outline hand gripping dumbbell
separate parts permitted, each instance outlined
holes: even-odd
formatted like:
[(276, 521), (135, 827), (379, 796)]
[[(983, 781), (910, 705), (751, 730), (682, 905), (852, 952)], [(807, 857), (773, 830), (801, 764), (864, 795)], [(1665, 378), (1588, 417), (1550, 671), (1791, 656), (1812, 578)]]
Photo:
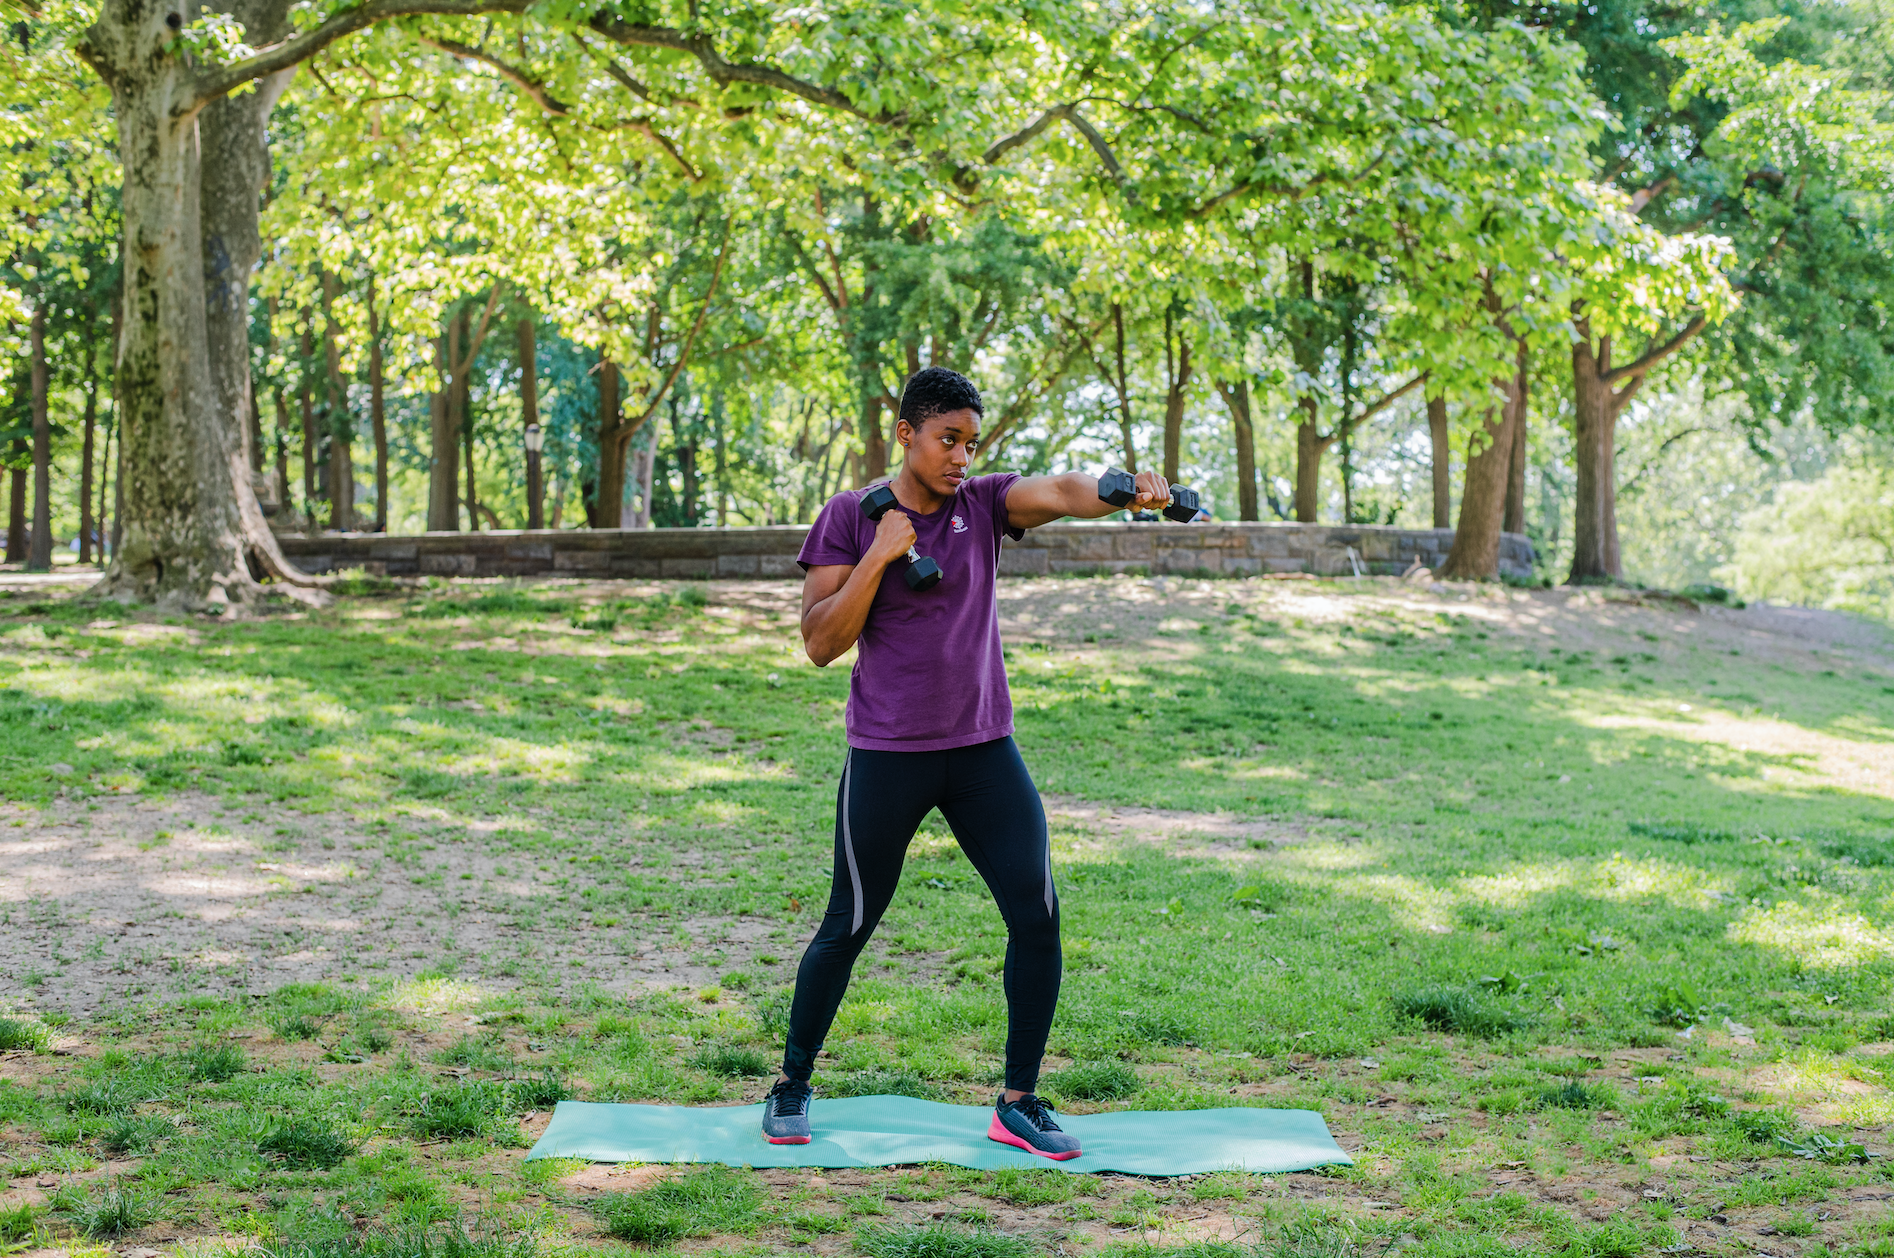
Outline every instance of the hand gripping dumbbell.
[[(1098, 479), (1098, 491), (1100, 499), (1117, 508), (1128, 507), (1137, 495), (1135, 476), (1127, 471), (1111, 469)], [(1163, 515), (1176, 522), (1190, 522), (1195, 519), (1201, 508), (1200, 496), (1193, 488), (1173, 484), (1170, 488), (1171, 500), (1163, 509)]]
[[(942, 580), (942, 571), (933, 559), (919, 555), (911, 545), (907, 551), (909, 566), (904, 575), (907, 585), (916, 592), (930, 589)], [(883, 484), (869, 490), (859, 498), (862, 509), (869, 519), (878, 522), (886, 512), (897, 505), (897, 498), (889, 485)]]

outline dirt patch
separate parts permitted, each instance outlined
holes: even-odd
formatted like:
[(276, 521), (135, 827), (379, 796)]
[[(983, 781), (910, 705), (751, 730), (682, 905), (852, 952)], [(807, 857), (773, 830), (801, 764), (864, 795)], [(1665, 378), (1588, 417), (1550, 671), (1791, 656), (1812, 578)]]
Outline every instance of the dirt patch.
[(1181, 855), (1258, 856), (1277, 846), (1307, 841), (1312, 835), (1312, 822), (1279, 818), (1253, 818), (1224, 813), (1203, 813), (1101, 804), (1063, 796), (1043, 796), (1049, 822), (1073, 827), (1115, 840), (1154, 843)]
[(410, 978), (450, 962), (492, 989), (508, 988), (524, 970), (560, 986), (591, 982), (620, 993), (681, 983), (702, 986), (792, 932), (768, 918), (652, 918), (631, 912), (617, 923), (548, 931), (534, 923), (561, 911), (557, 870), (540, 871), (528, 855), (492, 851), (477, 832), (410, 845), (397, 860), (351, 816), (301, 814), (284, 826), (227, 799), (185, 792), (159, 802), (130, 798), (55, 801), (44, 813), (18, 807), (0, 815), (14, 826), (0, 829), (0, 1001), (22, 1001), (79, 1013), (142, 996), (270, 992), (286, 984)]

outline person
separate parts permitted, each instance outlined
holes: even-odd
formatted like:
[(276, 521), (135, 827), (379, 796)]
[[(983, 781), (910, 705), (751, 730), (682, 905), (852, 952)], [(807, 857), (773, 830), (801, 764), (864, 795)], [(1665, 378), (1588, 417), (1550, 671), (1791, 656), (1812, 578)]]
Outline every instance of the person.
[[(840, 492), (823, 507), (798, 557), (805, 574), (800, 628), (809, 658), (824, 667), (858, 646), (845, 716), (847, 746), (837, 795), (832, 889), (825, 914), (798, 967), (781, 1074), (765, 1100), (762, 1132), (772, 1144), (809, 1142), (813, 1064), (835, 1017), (856, 960), (893, 898), (908, 845), (926, 814), (937, 807), (995, 900), (1008, 931), (1003, 980), (1008, 1013), (1004, 1084), (987, 1135), (1053, 1160), (1077, 1157), (1081, 1147), (1034, 1092), (1063, 977), (1057, 902), (1044, 809), (1012, 736), (1014, 727), (998, 626), (996, 578), (1001, 539), (1062, 517), (1100, 518), (1116, 509), (1099, 498), (1096, 479), (1083, 473), (1030, 477), (1010, 473), (970, 476), (984, 412), (976, 386), (956, 372), (932, 366), (913, 375), (903, 388), (895, 432), (905, 454), (891, 486), (898, 504), (873, 521), (863, 512), (857, 491)], [(911, 546), (941, 568), (940, 583), (917, 591), (902, 578)], [(1137, 475), (1135, 508), (1163, 507), (1170, 499), (1165, 479), (1148, 472)]]

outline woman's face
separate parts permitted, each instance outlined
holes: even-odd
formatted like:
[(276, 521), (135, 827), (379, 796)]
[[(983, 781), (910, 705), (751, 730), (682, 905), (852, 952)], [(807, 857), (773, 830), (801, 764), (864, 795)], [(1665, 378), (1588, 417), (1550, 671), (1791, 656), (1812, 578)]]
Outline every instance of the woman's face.
[(980, 415), (971, 409), (964, 408), (931, 416), (922, 421), (918, 430), (905, 421), (897, 424), (897, 434), (905, 445), (905, 464), (914, 478), (930, 491), (944, 497), (951, 497), (965, 478), (979, 443)]

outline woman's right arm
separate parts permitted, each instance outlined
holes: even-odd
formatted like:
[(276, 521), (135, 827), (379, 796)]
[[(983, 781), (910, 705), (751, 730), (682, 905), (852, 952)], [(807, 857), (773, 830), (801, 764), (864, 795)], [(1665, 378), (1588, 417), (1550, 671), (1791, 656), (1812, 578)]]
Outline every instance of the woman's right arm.
[(882, 515), (869, 550), (858, 564), (812, 566), (806, 573), (801, 616), (801, 629), (807, 655), (820, 668), (842, 656), (859, 638), (886, 568), (904, 555), (916, 539), (910, 519), (897, 508)]

